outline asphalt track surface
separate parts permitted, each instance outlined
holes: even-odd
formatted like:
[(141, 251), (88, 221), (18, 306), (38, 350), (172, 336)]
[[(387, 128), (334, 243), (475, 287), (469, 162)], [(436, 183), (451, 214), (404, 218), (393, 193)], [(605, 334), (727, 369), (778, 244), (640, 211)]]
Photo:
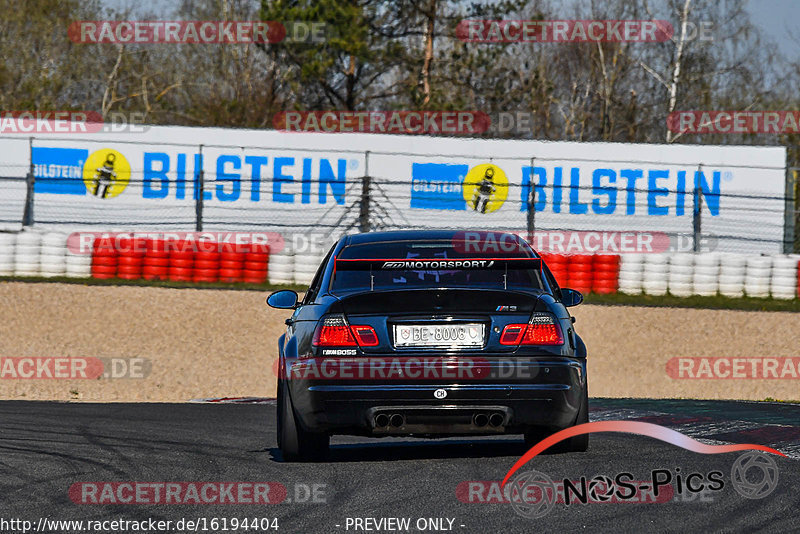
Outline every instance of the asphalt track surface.
[[(652, 422), (673, 428), (708, 443), (756, 443), (775, 447), (790, 457), (774, 457), (780, 475), (774, 492), (761, 499), (747, 499), (734, 490), (730, 471), (740, 453), (698, 454), (648, 437), (617, 433), (592, 434), (588, 453), (540, 455), (522, 469), (534, 469), (556, 480), (631, 472), (637, 480), (649, 480), (654, 469), (706, 474), (715, 471), (724, 473), (724, 487), (717, 492), (677, 495), (664, 503), (621, 502), (555, 503), (542, 518), (524, 518), (507, 502), (486, 504), (457, 491), (468, 481), (499, 481), (526, 450), (519, 436), (446, 440), (334, 438), (329, 461), (303, 465), (283, 462), (275, 443), (275, 409), (273, 403), (96, 404), (0, 401), (0, 520), (23, 519), (37, 525), (39, 518), (66, 520), (171, 520), (207, 518), (278, 518), (279, 532), (394, 532), (398, 530), (353, 527), (355, 518), (410, 518), (409, 532), (418, 532), (417, 519), (446, 518), (452, 520), (451, 532), (571, 532), (579, 530), (611, 532), (797, 532), (800, 506), (800, 405), (717, 401), (591, 399), (591, 420), (629, 419)], [(279, 504), (75, 504), (67, 493), (73, 483), (96, 481), (276, 481), (287, 488), (287, 498)], [(295, 493), (317, 484), (319, 502), (298, 502)], [(2, 532), (18, 532), (6, 524)]]

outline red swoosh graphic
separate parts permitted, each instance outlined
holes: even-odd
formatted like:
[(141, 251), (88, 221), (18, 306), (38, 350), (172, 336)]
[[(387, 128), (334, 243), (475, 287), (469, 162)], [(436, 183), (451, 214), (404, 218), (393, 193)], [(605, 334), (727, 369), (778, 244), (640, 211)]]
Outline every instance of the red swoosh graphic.
[(679, 432), (656, 424), (636, 421), (603, 421), (586, 423), (567, 428), (552, 435), (539, 442), (521, 457), (510, 469), (501, 483), (501, 487), (505, 485), (512, 475), (533, 458), (553, 445), (565, 439), (579, 435), (601, 432), (622, 432), (648, 436), (683, 448), (700, 454), (715, 454), (747, 450), (759, 450), (779, 455), (785, 457), (780, 451), (766, 446), (753, 444), (711, 445), (704, 444)]

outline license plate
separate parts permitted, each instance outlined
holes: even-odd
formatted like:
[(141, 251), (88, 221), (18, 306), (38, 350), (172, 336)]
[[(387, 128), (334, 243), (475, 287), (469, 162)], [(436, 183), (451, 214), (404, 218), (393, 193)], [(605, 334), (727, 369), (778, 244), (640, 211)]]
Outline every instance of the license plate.
[(394, 325), (394, 335), (395, 347), (479, 347), (484, 345), (484, 324), (476, 324), (419, 325)]

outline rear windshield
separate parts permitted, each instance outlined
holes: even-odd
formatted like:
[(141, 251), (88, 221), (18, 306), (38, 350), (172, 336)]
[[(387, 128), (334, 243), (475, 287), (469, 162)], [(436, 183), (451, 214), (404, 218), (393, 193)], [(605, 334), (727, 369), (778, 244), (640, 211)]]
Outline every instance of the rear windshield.
[[(331, 292), (336, 293), (381, 289), (408, 289), (454, 287), (461, 288), (475, 288), (539, 290), (543, 288), (540, 271), (535, 269), (510, 269), (506, 270), (501, 269), (489, 270), (478, 269), (460, 270), (450, 269), (428, 270), (377, 270), (367, 271), (337, 270), (331, 282)], [(488, 255), (478, 255), (474, 253), (466, 253), (451, 241), (437, 240), (433, 241), (399, 241), (351, 245), (344, 248), (337, 257), (341, 259), (364, 259), (387, 260), (414, 259), (476, 259), (490, 257), (496, 259), (508, 258), (535, 257), (527, 250), (522, 251), (516, 250), (512, 253), (494, 252)]]

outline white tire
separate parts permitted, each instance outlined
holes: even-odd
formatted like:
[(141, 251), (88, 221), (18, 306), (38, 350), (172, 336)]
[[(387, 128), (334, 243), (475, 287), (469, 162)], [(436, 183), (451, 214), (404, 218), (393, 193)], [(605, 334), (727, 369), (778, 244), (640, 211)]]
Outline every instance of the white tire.
[(6, 253), (2, 251), (0, 251), (0, 263), (14, 263), (15, 259), (14, 260), (15, 256), (12, 251), (12, 253)]
[(693, 275), (689, 274), (682, 274), (670, 273), (668, 280), (669, 285), (671, 288), (673, 284), (689, 284), (693, 283)]
[(41, 247), (37, 245), (20, 245), (18, 244), (15, 248), (15, 255), (32, 256), (30, 255), (39, 256), (41, 249)]
[(773, 267), (770, 275), (774, 278), (792, 278), (797, 279), (798, 275), (797, 269), (793, 268), (781, 268)]
[(769, 286), (751, 286), (745, 285), (744, 290), (747, 296), (752, 297), (756, 297), (763, 298), (769, 296)]
[(38, 246), (41, 244), (42, 236), (39, 232), (24, 231), (17, 234), (16, 241), (16, 245), (29, 246)]
[(645, 281), (643, 284), (643, 289), (646, 294), (651, 295), (662, 295), (666, 294), (667, 288), (667, 282)]
[(720, 254), (716, 253), (701, 253), (696, 255), (695, 260), (695, 265), (705, 267), (715, 267), (719, 266), (720, 262)]
[(789, 288), (797, 288), (798, 282), (797, 278), (791, 277), (772, 277), (770, 281), (770, 286), (774, 288), (776, 287)]
[(624, 272), (626, 273), (620, 272), (618, 278), (619, 284), (626, 283), (631, 283), (640, 285), (642, 281), (643, 277), (643, 273), (640, 272), (636, 273)]
[(57, 232), (50, 232), (43, 235), (41, 241), (42, 246), (50, 246), (66, 248), (67, 235)]
[(4, 232), (0, 232), (0, 249), (2, 249), (10, 246), (13, 247), (16, 242), (16, 234), (12, 233)]
[(746, 278), (771, 278), (771, 268), (768, 267), (764, 268), (748, 267), (746, 271)]
[(661, 274), (665, 274), (669, 271), (669, 267), (667, 263), (661, 264), (652, 264), (644, 263), (644, 272), (646, 273)]
[(773, 298), (783, 300), (791, 300), (797, 298), (797, 294), (796, 290), (794, 291), (780, 290), (772, 290), (771, 294)]
[(723, 264), (720, 268), (720, 276), (739, 276), (743, 278), (745, 274), (746, 270), (745, 265), (737, 266), (727, 266)]
[(32, 255), (28, 254), (24, 255), (19, 255), (15, 255), (15, 264), (34, 264), (38, 265), (40, 257), (39, 255)]
[(771, 268), (772, 264), (772, 258), (765, 256), (748, 256), (746, 262), (746, 264), (748, 271), (752, 268), (753, 269), (767, 269)]
[(736, 284), (720, 284), (719, 289), (720, 294), (727, 297), (733, 298), (742, 297), (744, 294), (744, 290), (742, 285)]
[(693, 286), (693, 293), (697, 295), (704, 296), (713, 296), (717, 294), (718, 290), (718, 284), (705, 284), (703, 283), (699, 284), (695, 283)]
[(693, 288), (692, 284), (682, 283), (670, 283), (668, 288), (670, 294), (680, 297), (690, 297), (693, 293)]
[(670, 264), (669, 269), (670, 274), (683, 275), (693, 275), (695, 267), (691, 265), (682, 265)]
[(720, 259), (720, 264), (723, 269), (727, 267), (734, 268), (744, 267), (746, 264), (746, 257), (740, 254), (732, 254), (729, 253), (725, 254), (721, 254)]
[(671, 267), (678, 266), (684, 267), (689, 266), (693, 266), (695, 262), (694, 254), (684, 253), (677, 253), (670, 256), (669, 263)]
[(737, 285), (741, 287), (744, 283), (745, 279), (744, 276), (732, 276), (723, 274), (718, 277), (720, 286), (725, 285)]
[(91, 265), (92, 257), (87, 255), (88, 256), (65, 256), (65, 264), (69, 266), (69, 265), (80, 266), (86, 266)]
[(280, 266), (278, 265), (290, 266), (294, 264), (294, 256), (271, 255), (268, 262), (270, 266), (271, 265)]
[(641, 274), (643, 271), (643, 264), (628, 264), (626, 265), (620, 265), (620, 271), (619, 269), (620, 274), (625, 273)]
[(711, 276), (715, 277), (719, 275), (719, 266), (711, 266), (695, 265), (694, 268), (694, 274), (696, 275)]
[(61, 247), (57, 246), (43, 245), (40, 249), (40, 254), (44, 255), (57, 256), (65, 256), (67, 251), (65, 247), (61, 246)]
[(13, 276), (14, 272), (14, 264), (10, 263), (0, 263), (0, 276)]
[(660, 253), (652, 253), (644, 255), (644, 261), (645, 265), (667, 265), (669, 262), (669, 255)]
[(714, 275), (696, 274), (693, 275), (693, 283), (697, 285), (697, 284), (706, 285), (718, 285), (718, 276)]
[(73, 265), (67, 264), (65, 270), (65, 275), (69, 277), (80, 278), (85, 278), (91, 276), (91, 265)]
[(296, 258), (294, 263), (295, 267), (308, 268), (314, 268), (315, 270), (319, 267), (322, 262), (322, 259), (302, 259)]
[(788, 255), (777, 255), (772, 257), (772, 265), (773, 269), (789, 269), (797, 271), (798, 265), (798, 260)]

